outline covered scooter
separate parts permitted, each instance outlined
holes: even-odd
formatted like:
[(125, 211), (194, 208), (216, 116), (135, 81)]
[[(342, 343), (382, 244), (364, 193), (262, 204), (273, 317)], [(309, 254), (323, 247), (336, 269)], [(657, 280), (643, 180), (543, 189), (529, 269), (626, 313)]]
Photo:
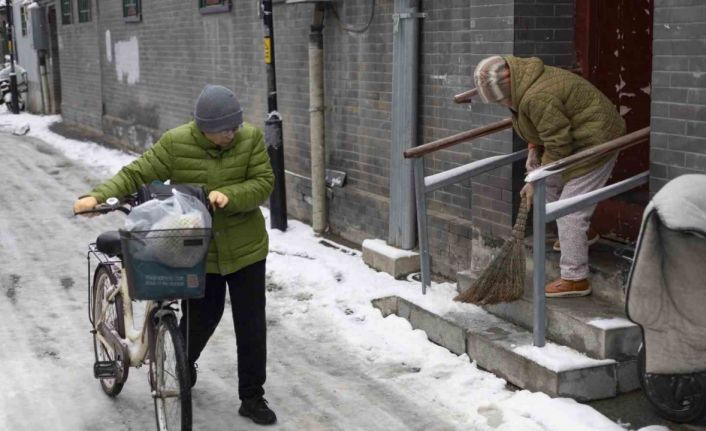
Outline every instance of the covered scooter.
[(653, 198), (645, 210), (634, 259), (627, 283), (626, 309), (628, 318), (642, 327), (643, 341), (638, 358), (639, 378), (645, 395), (661, 416), (675, 422), (694, 422), (706, 416), (706, 175), (683, 175), (667, 183)]

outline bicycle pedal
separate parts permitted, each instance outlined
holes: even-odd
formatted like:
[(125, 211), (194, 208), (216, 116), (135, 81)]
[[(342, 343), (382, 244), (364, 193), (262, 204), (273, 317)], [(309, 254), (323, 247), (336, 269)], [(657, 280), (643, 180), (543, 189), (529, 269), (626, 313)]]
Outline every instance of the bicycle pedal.
[(108, 378), (116, 378), (118, 375), (118, 366), (116, 361), (98, 361), (94, 363), (94, 377), (99, 379)]

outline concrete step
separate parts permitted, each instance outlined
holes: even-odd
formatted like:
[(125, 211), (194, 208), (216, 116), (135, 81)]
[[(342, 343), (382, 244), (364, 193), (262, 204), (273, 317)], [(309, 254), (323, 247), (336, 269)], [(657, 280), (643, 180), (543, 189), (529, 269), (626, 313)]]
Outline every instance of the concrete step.
[[(594, 297), (600, 298), (605, 302), (618, 306), (624, 306), (624, 293), (623, 286), (630, 267), (629, 262), (615, 255), (616, 251), (620, 249), (623, 245), (607, 240), (601, 240), (589, 248), (589, 278)], [(560, 253), (551, 249), (556, 238), (549, 237), (547, 241), (546, 266), (546, 278), (548, 282), (560, 277), (560, 269), (559, 265)], [(526, 246), (527, 267), (530, 274), (533, 268), (532, 247), (532, 238), (528, 237), (525, 242)]]
[(385, 316), (395, 314), (408, 320), (414, 328), (424, 330), (430, 340), (457, 354), (465, 353), (482, 368), (492, 372), (518, 387), (534, 391), (540, 391), (552, 396), (570, 397), (580, 401), (585, 401), (613, 397), (618, 393), (634, 390), (638, 386), (635, 360), (619, 362), (611, 359), (599, 360), (590, 358), (568, 348), (551, 343), (540, 349), (532, 347), (532, 334), (524, 328), (499, 318), (477, 307), (468, 307), (468, 311), (436, 313), (402, 298), (394, 296), (377, 299), (372, 302)]
[[(638, 326), (628, 321), (625, 315), (622, 288), (623, 275), (629, 268), (629, 264), (613, 255), (615, 248), (606, 242), (602, 242), (591, 247), (591, 285), (594, 293), (590, 297), (553, 299), (546, 298), (546, 326), (548, 339), (585, 353), (592, 357), (602, 359), (606, 358), (621, 359), (635, 358), (641, 340), (641, 333)], [(485, 307), (489, 312), (531, 331), (533, 324), (532, 285), (532, 264), (529, 256), (527, 277), (525, 285), (525, 296), (517, 301)], [(559, 252), (547, 252), (547, 280), (552, 280), (559, 276)], [(458, 290), (462, 291), (471, 286), (475, 280), (472, 274), (466, 272), (458, 274)], [(547, 243), (549, 248), (554, 241), (550, 239)], [(526, 253), (531, 257), (531, 246)]]
[[(635, 357), (641, 341), (641, 332), (638, 326), (627, 320), (624, 309), (596, 297), (589, 296), (580, 298), (547, 298), (545, 317), (547, 338), (553, 341), (570, 347), (594, 358), (602, 359), (609, 358), (621, 360)], [(483, 307), (488, 311), (495, 315), (529, 330), (533, 328), (533, 300), (527, 291), (525, 296), (517, 301)]]
[[(630, 267), (630, 263), (616, 256), (615, 252), (620, 249), (621, 245), (607, 240), (601, 240), (589, 248), (589, 266), (591, 287), (593, 292), (592, 296), (599, 298), (606, 302), (619, 307), (624, 306), (624, 293), (623, 286)], [(560, 253), (551, 249), (556, 237), (548, 237), (546, 244), (547, 249), (545, 263), (546, 277), (547, 283), (561, 276), (559, 264)], [(459, 293), (470, 286), (480, 274), (480, 272), (474, 273), (470, 271), (459, 271), (457, 275)], [(525, 241), (526, 248), (527, 270), (531, 286), (531, 276), (534, 267), (532, 253), (532, 238), (528, 237)]]

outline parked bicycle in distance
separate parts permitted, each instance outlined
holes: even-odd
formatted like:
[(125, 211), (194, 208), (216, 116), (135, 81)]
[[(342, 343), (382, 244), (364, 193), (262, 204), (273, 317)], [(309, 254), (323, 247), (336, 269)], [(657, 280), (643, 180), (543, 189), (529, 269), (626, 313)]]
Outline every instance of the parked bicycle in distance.
[[(98, 379), (104, 394), (115, 397), (120, 393), (128, 377), (130, 367), (139, 368), (145, 364), (149, 365), (149, 382), (154, 403), (157, 429), (167, 431), (186, 431), (192, 429), (191, 377), (187, 359), (187, 346), (178, 327), (177, 313), (180, 299), (202, 297), (205, 286), (205, 259), (210, 237), (209, 229), (174, 229), (139, 232), (122, 230), (105, 232), (99, 235), (95, 243), (89, 244), (87, 255), (88, 275), (88, 313), (94, 341), (94, 377)], [(113, 198), (91, 210), (80, 213), (105, 214), (116, 210), (128, 214), (139, 202), (136, 194), (121, 202)], [(146, 254), (153, 253), (155, 249), (190, 259), (188, 264), (171, 267)], [(144, 315), (136, 320), (132, 302), (143, 300)], [(91, 278), (91, 260), (98, 261)]]

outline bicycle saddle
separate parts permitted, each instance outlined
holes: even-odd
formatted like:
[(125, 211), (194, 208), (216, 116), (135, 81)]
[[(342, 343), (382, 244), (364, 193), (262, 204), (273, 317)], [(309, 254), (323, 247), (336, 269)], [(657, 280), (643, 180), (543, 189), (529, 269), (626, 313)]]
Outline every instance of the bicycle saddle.
[(120, 235), (118, 231), (108, 231), (99, 235), (96, 242), (96, 246), (97, 250), (107, 255), (112, 257), (121, 255), (122, 253)]

